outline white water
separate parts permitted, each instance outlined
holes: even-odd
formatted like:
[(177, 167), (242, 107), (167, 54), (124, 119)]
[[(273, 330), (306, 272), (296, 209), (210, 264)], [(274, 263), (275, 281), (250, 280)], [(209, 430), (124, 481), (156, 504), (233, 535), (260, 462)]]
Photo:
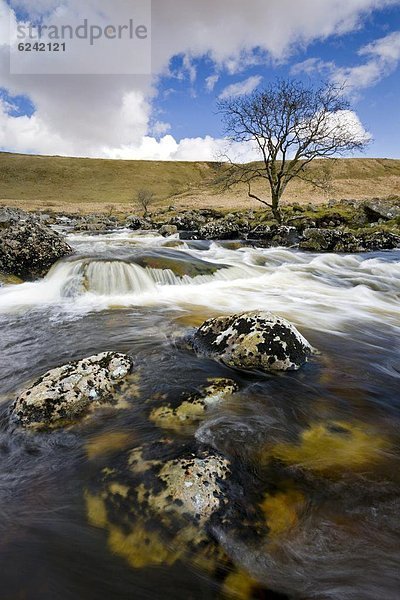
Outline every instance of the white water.
[(341, 255), (329, 254), (317, 255), (296, 252), (281, 248), (273, 249), (241, 248), (237, 250), (230, 250), (213, 243), (208, 250), (196, 250), (183, 246), (175, 249), (188, 259), (198, 258), (211, 263), (226, 264), (228, 268), (220, 269), (213, 275), (188, 276), (178, 277), (169, 269), (151, 269), (121, 260), (97, 260), (114, 249), (133, 245), (162, 248), (166, 239), (152, 235), (140, 236), (124, 233), (98, 237), (82, 236), (70, 236), (69, 241), (80, 251), (90, 249), (97, 256), (73, 261), (63, 261), (55, 265), (43, 281), (0, 288), (0, 313), (49, 305), (57, 305), (68, 311), (84, 312), (119, 306), (169, 307), (184, 311), (199, 310), (224, 313), (260, 309), (271, 310), (304, 327), (345, 333), (348, 323), (379, 322), (391, 327), (400, 328), (399, 304), (400, 294), (400, 260), (388, 260), (385, 253), (371, 258), (367, 255)]

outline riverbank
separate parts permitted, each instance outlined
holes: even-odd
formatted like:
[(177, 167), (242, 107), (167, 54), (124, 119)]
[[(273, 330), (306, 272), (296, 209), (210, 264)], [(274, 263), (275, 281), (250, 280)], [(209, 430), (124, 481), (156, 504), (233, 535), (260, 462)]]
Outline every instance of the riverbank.
[[(51, 229), (57, 233), (83, 233), (100, 234), (122, 230), (156, 232), (169, 240), (172, 246), (176, 240), (186, 241), (199, 240), (239, 242), (252, 246), (265, 247), (283, 247), (318, 252), (356, 253), (400, 248), (400, 198), (393, 196), (389, 198), (378, 198), (367, 201), (345, 201), (322, 204), (317, 207), (311, 203), (307, 205), (293, 204), (282, 207), (283, 224), (278, 225), (268, 210), (247, 210), (228, 213), (211, 209), (179, 211), (173, 206), (140, 216), (139, 212), (116, 214), (87, 214), (48, 211), (28, 212), (9, 207), (0, 208), (0, 271), (9, 275), (21, 275), (20, 270), (6, 267), (10, 261), (17, 263), (19, 259), (11, 247), (18, 238), (21, 242), (19, 251), (23, 256), (23, 261), (34, 259), (43, 252), (43, 244), (47, 244), (51, 256), (51, 247), (55, 242)], [(23, 241), (32, 234), (35, 239), (30, 248)], [(44, 228), (50, 228), (47, 234)], [(40, 230), (31, 232), (36, 227)]]

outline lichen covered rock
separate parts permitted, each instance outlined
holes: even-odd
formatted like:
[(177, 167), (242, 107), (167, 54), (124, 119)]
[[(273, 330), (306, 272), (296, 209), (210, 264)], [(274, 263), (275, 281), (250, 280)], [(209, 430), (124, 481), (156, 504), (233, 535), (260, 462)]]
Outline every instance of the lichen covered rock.
[(229, 472), (229, 462), (219, 455), (205, 452), (199, 456), (193, 455), (171, 460), (163, 465), (158, 475), (159, 480), (165, 485), (159, 493), (148, 495), (149, 506), (156, 512), (163, 514), (171, 512), (187, 516), (203, 526), (213, 513), (219, 509), (224, 499), (219, 482), (227, 478)]
[(240, 226), (236, 221), (225, 218), (226, 219), (214, 220), (208, 222), (200, 228), (199, 233), (200, 239), (213, 240), (224, 240), (237, 239), (240, 235)]
[(71, 424), (101, 406), (108, 405), (118, 406), (116, 394), (122, 381), (126, 378), (132, 369), (132, 359), (127, 355), (111, 352), (106, 352), (78, 361), (72, 362), (49, 371), (34, 382), (32, 386), (20, 394), (11, 407), (11, 420), (18, 425), (28, 429), (49, 429)]
[(233, 380), (222, 378), (216, 378), (214, 379), (209, 379), (207, 385), (202, 388), (198, 393), (184, 395), (180, 400), (178, 405), (174, 406), (170, 403), (154, 408), (150, 414), (150, 420), (159, 427), (178, 432), (183, 430), (186, 426), (190, 426), (202, 419), (207, 411), (231, 395), (238, 390), (238, 386)]
[(61, 236), (47, 227), (31, 222), (20, 222), (16, 223), (10, 222), (8, 227), (0, 230), (0, 271), (4, 273), (9, 274), (28, 280), (44, 277), (52, 265), (63, 257), (72, 253), (72, 249)]
[(222, 455), (206, 450), (194, 449), (190, 452), (169, 440), (162, 440), (140, 446), (119, 457), (114, 468), (111, 464), (102, 470), (101, 475), (85, 492), (88, 517), (91, 524), (107, 530), (109, 546), (112, 552), (125, 558), (133, 568), (163, 564), (173, 564), (177, 560), (196, 556), (201, 563), (213, 563), (219, 551), (206, 532), (209, 519), (227, 503), (224, 487), (230, 474), (230, 464)]
[(312, 352), (311, 346), (292, 324), (286, 320), (269, 312), (255, 311), (229, 316), (223, 316), (208, 320), (202, 324), (189, 341), (196, 351), (218, 359), (228, 366), (234, 368), (248, 370), (257, 370), (266, 372), (284, 370), (296, 370), (305, 363)]

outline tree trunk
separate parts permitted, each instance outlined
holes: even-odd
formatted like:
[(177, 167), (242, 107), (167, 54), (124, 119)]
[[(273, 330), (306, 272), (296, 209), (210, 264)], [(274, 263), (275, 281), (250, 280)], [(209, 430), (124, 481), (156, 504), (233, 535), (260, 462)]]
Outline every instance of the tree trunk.
[(279, 206), (280, 196), (281, 195), (277, 193), (273, 193), (272, 196), (272, 212), (275, 219), (278, 223), (280, 226), (282, 223), (282, 215)]

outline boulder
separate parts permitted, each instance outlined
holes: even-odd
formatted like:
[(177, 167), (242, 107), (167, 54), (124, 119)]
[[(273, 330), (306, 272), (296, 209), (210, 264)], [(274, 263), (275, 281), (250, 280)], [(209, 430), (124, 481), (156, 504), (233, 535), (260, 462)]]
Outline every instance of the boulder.
[(383, 230), (373, 231), (365, 231), (351, 232), (340, 229), (325, 229), (313, 228), (304, 230), (303, 238), (299, 245), (300, 249), (321, 252), (334, 252), (351, 253), (378, 250), (392, 249), (400, 247), (400, 236), (394, 233)]
[(148, 497), (148, 503), (155, 513), (163, 515), (171, 512), (189, 516), (200, 525), (204, 526), (213, 513), (217, 511), (225, 499), (220, 484), (230, 474), (229, 463), (223, 456), (206, 451), (197, 456), (193, 454), (188, 457), (184, 457), (166, 462), (158, 473), (158, 477), (162, 483), (163, 487), (160, 492)]
[(228, 492), (231, 473), (229, 461), (218, 453), (194, 447), (192, 452), (182, 447), (182, 443), (174, 443), (170, 440), (164, 439), (137, 447), (126, 453), (120, 452), (117, 463), (112, 462), (104, 468), (85, 494), (88, 518), (92, 525), (104, 529), (108, 535), (108, 544), (111, 551), (125, 559), (133, 568), (154, 567), (162, 564), (171, 565), (180, 559), (182, 564), (189, 559), (195, 559), (202, 568), (212, 570), (221, 563), (215, 561), (221, 553), (208, 534), (208, 526), (211, 518), (218, 519), (220, 512), (225, 513), (228, 506)]
[(131, 358), (127, 355), (111, 352), (104, 352), (78, 361), (72, 362), (47, 372), (34, 382), (27, 390), (23, 391), (11, 406), (11, 421), (22, 428), (37, 430), (51, 429), (68, 425), (84, 417), (97, 408), (105, 405), (118, 406), (118, 400), (115, 396), (122, 382), (132, 370), (133, 363)]
[(360, 242), (365, 250), (375, 251), (380, 250), (386, 250), (391, 249), (400, 248), (400, 236), (394, 233), (383, 230), (378, 231), (370, 232), (364, 232), (359, 235)]
[(237, 239), (240, 235), (240, 225), (235, 220), (226, 218), (225, 219), (213, 220), (207, 223), (201, 227), (199, 233), (200, 239), (213, 240), (226, 240)]
[(180, 231), (179, 234), (179, 239), (183, 241), (198, 240), (202, 239), (201, 238), (199, 231), (188, 231), (184, 230), (186, 231)]
[(54, 263), (65, 256), (72, 253), (72, 248), (66, 243), (61, 235), (44, 226), (30, 222), (19, 222), (15, 224), (11, 224), (7, 228), (0, 230), (0, 272), (11, 274), (26, 280), (32, 280), (43, 277)]
[(152, 229), (152, 224), (147, 220), (141, 217), (134, 215), (127, 217), (125, 224), (125, 227), (134, 230), (148, 230)]
[(339, 229), (309, 228), (304, 231), (302, 240), (299, 245), (300, 249), (321, 252), (362, 252), (364, 249), (359, 239), (352, 233)]
[(247, 239), (252, 240), (259, 240), (263, 242), (262, 246), (271, 246), (275, 247), (278, 246), (293, 247), (297, 246), (300, 240), (300, 235), (296, 227), (281, 225), (283, 226), (272, 225), (270, 226), (264, 223), (260, 223), (248, 232)]
[(205, 224), (207, 220), (205, 216), (195, 211), (189, 211), (175, 216), (170, 219), (169, 224), (176, 226), (179, 231), (198, 231), (201, 226)]
[(269, 312), (255, 311), (235, 315), (218, 317), (205, 321), (188, 341), (196, 351), (219, 360), (230, 367), (250, 371), (255, 370), (266, 372), (277, 371), (297, 370), (305, 363), (312, 352), (312, 347), (293, 325), (286, 320)]
[(248, 234), (248, 239), (253, 240), (271, 240), (272, 236), (271, 228), (268, 224), (260, 223), (251, 229)]
[(273, 227), (271, 229), (272, 236), (271, 241), (271, 245), (276, 246), (294, 247), (297, 246), (300, 240), (300, 236), (295, 226), (291, 226), (281, 225), (283, 226)]
[(175, 235), (178, 231), (178, 229), (176, 225), (162, 225), (159, 230), (159, 234), (165, 237), (170, 237), (168, 236)]
[(367, 217), (371, 221), (375, 222), (380, 219), (389, 220), (400, 217), (400, 201), (390, 200), (386, 200), (375, 198), (364, 203), (363, 207)]

